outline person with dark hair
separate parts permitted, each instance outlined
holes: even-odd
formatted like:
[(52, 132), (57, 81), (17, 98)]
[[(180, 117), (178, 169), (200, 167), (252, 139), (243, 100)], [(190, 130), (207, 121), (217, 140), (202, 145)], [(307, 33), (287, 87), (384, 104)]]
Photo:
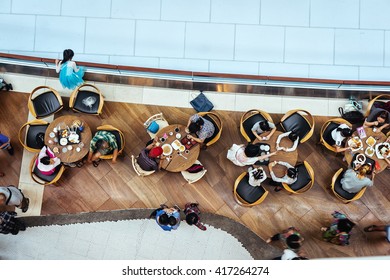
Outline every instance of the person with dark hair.
[(273, 241), (281, 240), (287, 248), (297, 253), (300, 249), (304, 240), (299, 231), (299, 230), (294, 227), (289, 227), (289, 228), (283, 231), (281, 232), (283, 233), (278, 233), (271, 237), (266, 240), (267, 243), (271, 243)]
[(246, 147), (244, 144), (239, 145), (235, 144), (231, 145), (233, 146), (228, 150), (227, 157), (227, 158), (233, 162), (236, 166), (254, 165), (257, 161), (261, 160), (265, 160), (272, 156), (276, 154), (278, 152), (274, 152), (267, 154), (263, 155), (259, 155), (260, 153), (260, 146), (249, 143)]
[[(299, 136), (293, 131), (289, 131), (279, 135), (276, 142), (276, 149), (278, 150), (282, 150), (286, 152), (290, 152), (295, 150), (297, 147), (299, 143)], [(293, 143), (293, 144), (290, 148), (282, 147), (280, 145), (281, 140), (286, 137), (288, 137)]]
[(383, 129), (387, 128), (390, 124), (390, 119), (389, 112), (383, 109), (379, 108), (373, 108), (370, 113), (368, 117), (365, 120), (363, 126), (366, 127), (373, 127), (373, 130), (377, 132), (381, 132)]
[(264, 120), (262, 121), (256, 122), (253, 126), (251, 130), (257, 139), (261, 141), (264, 140), (266, 141), (269, 140), (276, 130), (276, 126), (271, 122)]
[(57, 157), (55, 155), (50, 149), (49, 147), (45, 146), (44, 146), (39, 153), (36, 162), (36, 166), (39, 171), (44, 175), (48, 176), (53, 174), (58, 166), (61, 164), (61, 160)]
[(364, 230), (366, 232), (385, 232), (386, 234), (386, 239), (389, 243), (390, 241), (390, 225), (378, 225), (380, 226), (374, 225), (370, 225), (372, 226), (365, 227)]
[(10, 185), (5, 187), (1, 186), (0, 187), (0, 206), (4, 206), (8, 205), (10, 206), (14, 206), (21, 209), (23, 213), (27, 212), (27, 211), (29, 207), (29, 198), (26, 198), (20, 189), (12, 185)]
[(254, 167), (249, 167), (248, 170), (249, 178), (248, 182), (251, 186), (255, 187), (260, 186), (263, 181), (267, 178), (267, 176), (263, 168), (262, 167), (252, 168)]
[(97, 131), (90, 143), (90, 147), (88, 157), (88, 163), (92, 163), (96, 168), (99, 164), (101, 154), (102, 155), (106, 155), (111, 154), (113, 155), (112, 161), (115, 165), (117, 159), (118, 153), (118, 148), (117, 141), (115, 135), (108, 131)]
[(69, 49), (65, 49), (63, 52), (63, 59), (61, 60), (55, 59), (56, 68), (56, 72), (59, 73), (59, 78), (60, 82), (64, 88), (73, 89), (80, 85), (84, 83), (83, 79), (85, 68), (83, 67), (77, 67), (76, 62), (72, 61), (74, 54), (73, 50)]
[(206, 139), (212, 137), (215, 131), (215, 128), (213, 123), (197, 114), (191, 116), (187, 124), (186, 131), (188, 133), (194, 134), (198, 136), (196, 137), (192, 135), (188, 135), (189, 138), (194, 140), (199, 143), (203, 143)]
[(337, 153), (346, 151), (352, 149), (352, 147), (343, 147), (344, 145), (345, 140), (352, 135), (352, 129), (346, 124), (341, 124), (331, 132), (331, 136), (334, 141), (335, 142), (333, 146), (337, 149), (336, 150)]
[(175, 230), (179, 227), (180, 223), (180, 209), (176, 204), (174, 207), (170, 208), (166, 205), (161, 203), (160, 207), (152, 212), (149, 218), (151, 218), (155, 219), (157, 223), (164, 231), (168, 231)]
[(14, 150), (11, 144), (11, 141), (9, 137), (5, 135), (0, 133), (0, 149), (5, 150), (12, 156), (14, 154)]
[(154, 170), (157, 171), (161, 169), (162, 162), (165, 157), (163, 154), (163, 150), (160, 146), (160, 143), (156, 140), (159, 138), (155, 137), (154, 139), (148, 142), (146, 148), (142, 149), (139, 155), (136, 160), (141, 169), (145, 171), (150, 171)]
[(6, 91), (13, 90), (13, 87), (11, 83), (6, 83), (3, 78), (0, 78), (0, 90), (5, 89)]
[(344, 246), (349, 245), (350, 233), (355, 224), (351, 221), (343, 214), (337, 211), (333, 211), (332, 215), (334, 219), (330, 226), (321, 228), (323, 240), (334, 244)]
[(184, 213), (186, 216), (186, 221), (188, 225), (194, 225), (200, 229), (204, 231), (207, 229), (200, 221), (200, 213), (201, 213), (198, 207), (199, 204), (197, 203), (186, 203), (185, 206)]
[(373, 183), (375, 175), (375, 170), (372, 174), (371, 179), (366, 176), (371, 172), (372, 167), (368, 164), (364, 164), (360, 166), (359, 166), (357, 170), (355, 171), (354, 169), (350, 168), (345, 172), (341, 180), (341, 186), (344, 191), (351, 193), (356, 193), (360, 191), (363, 187), (369, 187), (373, 186)]
[(25, 231), (26, 227), (25, 223), (20, 220), (21, 219), (16, 218), (17, 214), (16, 212), (10, 211), (0, 212), (0, 233), (5, 234), (9, 234), (10, 232), (13, 236), (19, 233), (19, 231)]
[[(282, 188), (282, 183), (286, 183), (286, 184), (290, 185), (296, 182), (298, 175), (298, 169), (295, 167), (286, 162), (278, 161), (274, 161), (268, 165), (271, 178), (272, 178), (271, 185), (274, 185), (275, 187), (274, 191), (279, 192)], [(274, 172), (273, 169), (277, 164), (285, 167), (286, 168), (285, 175), (282, 177), (277, 177)]]

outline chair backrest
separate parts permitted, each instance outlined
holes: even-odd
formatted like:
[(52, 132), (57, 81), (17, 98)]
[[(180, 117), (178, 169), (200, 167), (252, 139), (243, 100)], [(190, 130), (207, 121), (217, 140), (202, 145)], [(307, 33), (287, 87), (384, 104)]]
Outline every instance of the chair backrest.
[(135, 155), (131, 155), (132, 161), (132, 165), (134, 170), (138, 176), (142, 176), (142, 177), (150, 175), (156, 172), (155, 171), (155, 170), (150, 171), (146, 171), (141, 168), (138, 164), (135, 157), (133, 156)]
[[(204, 169), (196, 173), (191, 173), (187, 171), (181, 171), (181, 173), (185, 180), (189, 183), (194, 183), (198, 181), (206, 174), (207, 170), (208, 169), (202, 168)], [(193, 164), (200, 164), (202, 163), (198, 160), (195, 160), (197, 161)]]
[(263, 202), (267, 195), (268, 195), (268, 191), (263, 188), (262, 186), (254, 187), (249, 184), (249, 176), (248, 172), (244, 172), (236, 179), (233, 190), (234, 198), (237, 203), (243, 206), (250, 207), (257, 205)]
[(61, 164), (57, 166), (55, 172), (51, 175), (45, 175), (41, 173), (38, 169), (36, 165), (36, 161), (38, 157), (38, 154), (33, 157), (33, 158), (30, 164), (30, 173), (31, 177), (36, 183), (47, 186), (48, 185), (55, 184), (61, 177), (65, 169), (65, 167)]
[(207, 146), (209, 146), (217, 142), (221, 136), (223, 124), (221, 118), (216, 113), (212, 112), (199, 112), (198, 115), (213, 123), (215, 130), (214, 134), (209, 138), (205, 140), (204, 144)]
[(307, 111), (302, 109), (295, 109), (287, 112), (282, 118), (280, 122), (282, 127), (286, 131), (293, 131), (298, 134), (300, 143), (303, 143), (309, 139), (313, 135), (315, 124), (313, 116)]
[[(98, 127), (97, 126), (97, 131), (107, 131), (112, 133), (116, 138), (117, 143), (118, 147), (118, 155), (122, 153), (124, 149), (125, 145), (125, 138), (123, 132), (111, 125), (103, 125)], [(113, 158), (113, 154), (106, 154), (108, 155), (103, 155), (98, 158), (102, 159), (111, 159)]]
[(150, 117), (145, 121), (144, 126), (151, 138), (152, 140), (158, 132), (158, 131), (154, 133), (148, 130), (149, 127), (152, 122), (156, 122), (157, 123), (159, 127), (158, 130), (167, 126), (169, 126), (169, 125), (168, 121), (164, 118), (163, 113), (159, 113)]
[(334, 118), (325, 122), (321, 128), (320, 135), (320, 143), (324, 146), (329, 150), (335, 152), (336, 152), (336, 148), (333, 146), (335, 142), (333, 139), (331, 134), (333, 130), (337, 128), (340, 124), (345, 124), (352, 128), (352, 124), (346, 120), (342, 118)]
[(302, 163), (297, 165), (296, 167), (298, 170), (298, 176), (296, 182), (290, 185), (283, 183), (284, 190), (285, 188), (289, 193), (296, 194), (301, 194), (308, 191), (309, 190), (313, 187), (314, 183), (314, 170), (306, 160)]
[(28, 101), (28, 108), (32, 115), (36, 118), (42, 118), (47, 117), (58, 112), (63, 108), (63, 104), (62, 99), (58, 92), (52, 88), (47, 86), (39, 86), (34, 89), (30, 94)]
[[(104, 98), (99, 89), (95, 86), (91, 84), (82, 84), (75, 89), (70, 96), (69, 107), (76, 112), (88, 114), (97, 115), (101, 114), (104, 103)], [(88, 104), (88, 98), (94, 98), (96, 102)], [(86, 90), (87, 87), (90, 90)], [(92, 87), (92, 92), (90, 89)]]
[(360, 199), (363, 195), (366, 190), (367, 187), (362, 188), (359, 192), (355, 193), (350, 193), (343, 190), (341, 184), (341, 180), (345, 172), (343, 172), (343, 168), (341, 168), (332, 176), (331, 188), (336, 197), (344, 203), (349, 203), (356, 200)]
[(365, 117), (368, 117), (375, 103), (387, 103), (385, 102), (390, 101), (390, 94), (381, 94), (370, 100), (367, 106), (366, 112), (365, 113)]
[(255, 109), (253, 109), (244, 113), (241, 118), (240, 123), (240, 131), (242, 135), (247, 141), (247, 142), (251, 142), (256, 139), (256, 138), (251, 129), (255, 123), (266, 120), (272, 123), (273, 123), (272, 117), (267, 113), (267, 112)]
[[(31, 121), (26, 123), (19, 129), (19, 133), (18, 135), (19, 141), (23, 147), (27, 150), (31, 152), (38, 153), (41, 149), (43, 147), (44, 143), (38, 143), (36, 140), (38, 134), (41, 133), (45, 134), (46, 131), (49, 124), (49, 123), (43, 120), (37, 119)], [(22, 133), (25, 132), (24, 134)]]

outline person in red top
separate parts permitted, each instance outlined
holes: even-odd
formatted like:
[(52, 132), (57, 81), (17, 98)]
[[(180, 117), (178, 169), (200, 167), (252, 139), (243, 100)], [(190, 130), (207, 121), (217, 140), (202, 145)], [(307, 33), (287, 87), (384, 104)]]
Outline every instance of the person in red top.
[(187, 203), (185, 206), (184, 213), (186, 216), (186, 220), (187, 224), (196, 226), (200, 229), (204, 231), (207, 229), (200, 221), (200, 211), (198, 207), (199, 204), (197, 203)]

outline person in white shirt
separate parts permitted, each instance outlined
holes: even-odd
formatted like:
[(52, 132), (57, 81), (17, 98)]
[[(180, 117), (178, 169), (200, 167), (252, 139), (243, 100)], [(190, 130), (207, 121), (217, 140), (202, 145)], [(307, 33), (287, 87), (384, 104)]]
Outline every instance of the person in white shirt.
[[(279, 135), (276, 142), (276, 149), (278, 150), (282, 150), (286, 152), (290, 152), (295, 150), (297, 147), (299, 143), (299, 137), (296, 133), (292, 131), (288, 131)], [(290, 148), (282, 147), (279, 145), (281, 141), (284, 137), (288, 137), (293, 143), (293, 144)]]
[(261, 184), (267, 177), (262, 167), (255, 168), (251, 167), (249, 167), (248, 170), (249, 178), (248, 182), (251, 186), (256, 187), (261, 185)]
[[(278, 192), (282, 189), (281, 184), (284, 183), (290, 185), (296, 182), (298, 174), (298, 172), (297, 168), (293, 166), (286, 162), (279, 161), (275, 161), (271, 163), (270, 163), (268, 167), (269, 167), (269, 171), (273, 182), (271, 182), (271, 184), (276, 185), (274, 191)], [(281, 165), (287, 168), (284, 176), (282, 177), (278, 177), (274, 174), (273, 169), (273, 167), (277, 164)]]
[(249, 144), (246, 146), (243, 144), (239, 145), (235, 144), (233, 144), (231, 148), (228, 150), (227, 157), (230, 160), (237, 166), (254, 165), (257, 161), (261, 160), (265, 160), (270, 157), (276, 154), (278, 152), (274, 152), (267, 154), (259, 156), (257, 155), (260, 153), (260, 149), (259, 145)]
[(251, 130), (252, 132), (258, 140), (265, 140), (265, 141), (269, 140), (276, 130), (276, 126), (271, 122), (264, 120), (262, 121), (256, 122), (253, 126)]
[(351, 136), (352, 134), (352, 129), (346, 124), (340, 124), (338, 127), (331, 132), (332, 139), (335, 141), (335, 144), (333, 145), (336, 149), (336, 153), (343, 152), (352, 149), (352, 147), (347, 147), (343, 148), (343, 143), (346, 138)]
[(41, 150), (38, 156), (36, 161), (36, 165), (39, 171), (44, 175), (50, 176), (50, 175), (54, 173), (57, 166), (61, 164), (61, 160), (57, 157), (55, 155), (50, 149), (49, 147), (44, 146)]

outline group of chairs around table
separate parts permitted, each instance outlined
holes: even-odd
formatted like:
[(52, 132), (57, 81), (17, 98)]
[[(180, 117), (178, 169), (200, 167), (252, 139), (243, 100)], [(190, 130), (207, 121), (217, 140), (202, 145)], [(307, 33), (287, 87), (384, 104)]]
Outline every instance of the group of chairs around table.
[[(43, 141), (37, 141), (37, 136), (45, 134), (50, 123), (42, 119), (53, 115), (63, 109), (63, 102), (59, 93), (54, 89), (48, 86), (38, 86), (30, 94), (28, 101), (28, 107), (30, 112), (36, 119), (30, 121), (26, 123), (19, 129), (18, 138), (22, 146), (28, 151), (36, 154), (33, 158), (30, 164), (30, 174), (33, 180), (39, 184), (46, 185), (55, 184), (61, 177), (65, 169), (64, 165), (59, 165), (55, 172), (51, 176), (44, 175), (36, 168), (36, 162), (38, 155), (44, 144)], [(100, 115), (102, 111), (104, 103), (104, 98), (99, 89), (95, 86), (91, 84), (82, 84), (71, 93), (69, 101), (69, 108), (76, 112), (93, 115)], [(115, 135), (118, 145), (118, 154), (122, 154), (125, 144), (125, 138), (122, 131), (110, 125), (97, 126), (97, 130), (104, 130), (109, 131)], [(102, 155), (99, 159), (112, 159), (113, 155)]]
[[(208, 147), (212, 145), (218, 141), (221, 137), (223, 124), (222, 120), (218, 114), (213, 112), (200, 112), (197, 114), (213, 123), (215, 130), (214, 134), (204, 142), (204, 146)], [(154, 139), (161, 129), (170, 125), (161, 112), (148, 118), (144, 123), (144, 127), (151, 139)], [(208, 169), (203, 169), (202, 171), (195, 173), (191, 173), (185, 170), (180, 172), (184, 178), (189, 184), (194, 183), (201, 179), (206, 173)], [(133, 168), (138, 176), (148, 176), (156, 172), (154, 170), (150, 171), (143, 170), (137, 163), (137, 156), (131, 155)], [(158, 130), (153, 132), (148, 129), (154, 121), (158, 126)], [(200, 164), (202, 163), (198, 160), (193, 164)]]

